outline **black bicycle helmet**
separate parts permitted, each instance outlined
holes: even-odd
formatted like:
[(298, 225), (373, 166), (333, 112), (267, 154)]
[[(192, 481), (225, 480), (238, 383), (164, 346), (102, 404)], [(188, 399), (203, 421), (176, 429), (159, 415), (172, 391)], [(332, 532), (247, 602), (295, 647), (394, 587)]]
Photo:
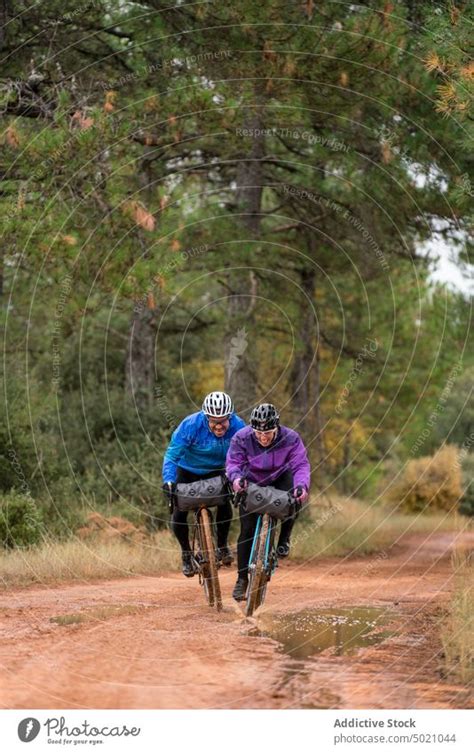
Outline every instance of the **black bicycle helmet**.
[(268, 431), (275, 428), (279, 425), (279, 415), (274, 405), (267, 403), (263, 403), (254, 408), (251, 415), (250, 422), (251, 427), (259, 431)]

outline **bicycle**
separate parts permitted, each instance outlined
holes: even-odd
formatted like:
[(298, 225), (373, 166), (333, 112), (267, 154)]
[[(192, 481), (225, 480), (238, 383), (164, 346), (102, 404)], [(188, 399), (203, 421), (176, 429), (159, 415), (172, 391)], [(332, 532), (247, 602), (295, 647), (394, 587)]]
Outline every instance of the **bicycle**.
[(278, 564), (278, 559), (274, 545), (275, 531), (277, 521), (267, 513), (258, 516), (249, 562), (248, 571), (249, 581), (245, 612), (246, 616), (250, 617), (258, 607), (262, 605), (264, 601), (268, 584)]
[(193, 558), (199, 577), (199, 583), (203, 586), (207, 602), (211, 607), (215, 606), (217, 611), (221, 611), (223, 607), (220, 585), (218, 575), (218, 570), (221, 564), (217, 557), (212, 530), (212, 519), (210, 511), (207, 507), (203, 506), (194, 511), (194, 526), (192, 542), (192, 550)]
[[(289, 493), (274, 489), (270, 487), (260, 487), (250, 484), (247, 490), (237, 493), (234, 504), (244, 504), (248, 497), (249, 489), (256, 489), (257, 506), (254, 511), (259, 512), (256, 525), (248, 566), (248, 576), (249, 580), (245, 611), (245, 616), (250, 617), (263, 604), (266, 594), (268, 583), (278, 565), (278, 557), (274, 542), (277, 522), (284, 519), (294, 513), (294, 501)], [(262, 492), (275, 496), (276, 500), (264, 502)], [(265, 507), (274, 511), (275, 515), (265, 511)]]
[(213, 532), (213, 519), (209, 507), (219, 504), (218, 500), (224, 500), (229, 491), (227, 483), (220, 477), (185, 484), (179, 484), (173, 496), (172, 503), (187, 512), (192, 511), (194, 515), (194, 520), (191, 550), (194, 569), (199, 576), (199, 583), (203, 586), (207, 603), (219, 612), (223, 609), (221, 590), (218, 575), (218, 570), (222, 564), (217, 555)]

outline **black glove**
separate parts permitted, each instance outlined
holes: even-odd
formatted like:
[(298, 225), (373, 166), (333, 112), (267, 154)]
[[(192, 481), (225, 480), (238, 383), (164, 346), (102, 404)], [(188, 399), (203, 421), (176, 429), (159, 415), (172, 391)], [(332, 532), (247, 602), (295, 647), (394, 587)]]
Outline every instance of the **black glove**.
[(301, 510), (303, 502), (307, 499), (308, 494), (304, 486), (299, 485), (295, 487), (292, 491), (293, 503), (294, 514), (297, 515)]
[(176, 492), (176, 486), (177, 486), (175, 482), (167, 482), (163, 484), (162, 488), (165, 499), (167, 502), (169, 509), (171, 513), (173, 512)]
[(248, 480), (242, 477), (235, 480), (232, 484), (233, 495), (233, 499), (232, 499), (234, 507), (238, 507), (245, 501), (247, 494)]

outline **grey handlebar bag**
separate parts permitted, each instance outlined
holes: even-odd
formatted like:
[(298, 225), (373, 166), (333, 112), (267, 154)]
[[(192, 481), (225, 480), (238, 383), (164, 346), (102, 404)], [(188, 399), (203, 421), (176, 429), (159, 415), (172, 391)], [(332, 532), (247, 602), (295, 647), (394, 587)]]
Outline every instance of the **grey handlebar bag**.
[(281, 520), (287, 519), (293, 513), (293, 504), (288, 491), (279, 490), (271, 486), (262, 487), (250, 482), (246, 490), (246, 497), (243, 503), (244, 512), (251, 513), (262, 514), (266, 513), (275, 518)]
[(217, 476), (208, 479), (204, 479), (189, 483), (178, 483), (176, 490), (176, 499), (178, 510), (183, 512), (195, 510), (201, 507), (210, 507), (224, 505), (228, 500), (228, 496), (221, 476)]

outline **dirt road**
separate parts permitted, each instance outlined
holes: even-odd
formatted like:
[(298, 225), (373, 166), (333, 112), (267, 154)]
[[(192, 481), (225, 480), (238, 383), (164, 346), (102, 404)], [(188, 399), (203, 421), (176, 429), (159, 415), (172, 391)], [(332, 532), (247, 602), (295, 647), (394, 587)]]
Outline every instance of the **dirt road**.
[[(437, 626), (453, 586), (450, 556), (453, 546), (474, 546), (472, 535), (440, 534), (408, 537), (388, 551), (370, 558), (328, 559), (305, 565), (289, 562), (281, 565), (270, 585), (265, 607), (255, 620), (246, 620), (230, 595), (235, 576), (233, 569), (221, 575), (226, 610), (218, 615), (205, 606), (197, 579), (185, 580), (179, 573), (112, 581), (6, 591), (0, 600), (1, 654), (0, 704), (5, 708), (473, 708), (473, 699), (466, 688), (444, 679)], [(369, 638), (357, 649), (358, 638), (344, 647), (344, 631), (359, 624), (361, 635)], [(309, 656), (316, 626), (329, 640), (328, 647)], [(380, 608), (374, 626), (368, 630), (361, 611), (349, 611), (354, 607)], [(274, 632), (283, 644), (264, 634)], [(337, 634), (343, 634), (343, 644), (337, 642)]]

